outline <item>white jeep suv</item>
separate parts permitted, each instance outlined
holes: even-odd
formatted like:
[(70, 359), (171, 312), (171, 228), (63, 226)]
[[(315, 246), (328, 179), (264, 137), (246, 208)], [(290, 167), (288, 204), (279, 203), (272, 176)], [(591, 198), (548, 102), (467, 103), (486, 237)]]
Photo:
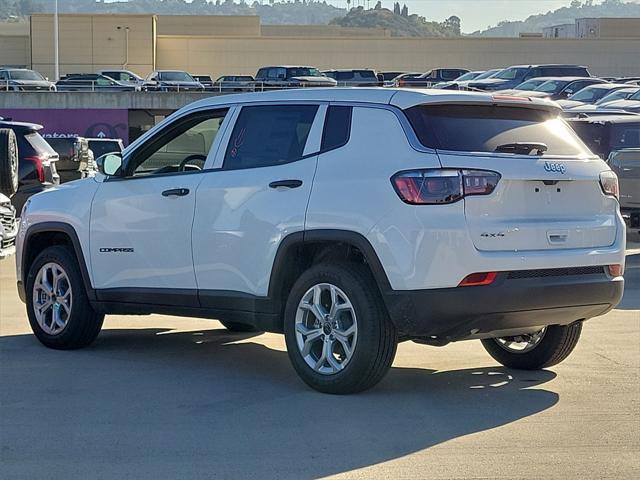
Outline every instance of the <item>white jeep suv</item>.
[(219, 319), (229, 330), (283, 332), (292, 364), (303, 380), (318, 391), (347, 394), (364, 390), (380, 381), (392, 364), (399, 340), (440, 346), (458, 340), (479, 339), (498, 362), (513, 368), (541, 369), (563, 361), (576, 345), (583, 320), (604, 314), (618, 304), (623, 292), (625, 229), (619, 210), (617, 178), (603, 161), (591, 153), (559, 116), (557, 105), (547, 101), (462, 92), (364, 88), (340, 89), (331, 88), (234, 95), (205, 99), (184, 107), (131, 144), (122, 156), (110, 154), (98, 159), (100, 173), (94, 178), (72, 182), (31, 198), (23, 213), (17, 248), (17, 282), (34, 333), (44, 345), (61, 350), (86, 346), (98, 336), (105, 314), (166, 314)]

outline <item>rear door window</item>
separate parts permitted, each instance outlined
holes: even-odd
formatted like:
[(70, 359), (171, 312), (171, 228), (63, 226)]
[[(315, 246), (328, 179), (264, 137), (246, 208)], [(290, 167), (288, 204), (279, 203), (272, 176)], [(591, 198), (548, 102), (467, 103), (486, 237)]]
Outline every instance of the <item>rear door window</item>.
[(485, 105), (421, 105), (406, 110), (407, 116), (420, 142), (426, 147), (443, 150), (467, 152), (491, 152), (504, 153), (497, 149), (506, 145), (518, 143), (541, 143), (547, 146), (546, 155), (581, 155), (588, 154), (588, 149), (566, 123), (551, 112), (531, 108)]
[(289, 163), (302, 158), (308, 136), (318, 109), (318, 105), (276, 105), (272, 106), (248, 106), (243, 107), (234, 127), (225, 155), (223, 169), (241, 169), (262, 167)]

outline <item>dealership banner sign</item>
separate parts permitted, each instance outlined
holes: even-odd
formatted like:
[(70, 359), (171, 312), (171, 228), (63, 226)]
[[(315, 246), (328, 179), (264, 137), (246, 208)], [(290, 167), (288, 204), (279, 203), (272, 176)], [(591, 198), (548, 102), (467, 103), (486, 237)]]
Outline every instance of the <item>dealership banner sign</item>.
[(94, 138), (120, 138), (126, 145), (128, 141), (128, 110), (124, 109), (0, 109), (0, 117), (17, 121), (30, 122), (43, 125), (43, 129), (40, 133), (45, 137), (56, 137), (79, 136)]

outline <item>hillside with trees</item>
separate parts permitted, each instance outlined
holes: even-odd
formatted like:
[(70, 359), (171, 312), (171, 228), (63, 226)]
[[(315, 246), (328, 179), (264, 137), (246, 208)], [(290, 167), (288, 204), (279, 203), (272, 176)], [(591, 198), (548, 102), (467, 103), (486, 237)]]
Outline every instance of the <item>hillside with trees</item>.
[(495, 26), (483, 31), (475, 32), (471, 35), (491, 37), (512, 37), (517, 36), (521, 33), (541, 33), (543, 28), (561, 24), (574, 23), (576, 18), (623, 17), (640, 17), (640, 4), (618, 0), (606, 0), (599, 4), (594, 4), (594, 0), (573, 0), (568, 6), (542, 14), (533, 15), (522, 21), (506, 21), (500, 22)]
[(352, 8), (345, 16), (334, 19), (331, 23), (345, 27), (355, 27), (382, 28), (390, 31), (392, 36), (407, 37), (448, 37), (460, 35), (460, 19), (454, 15), (444, 22), (427, 21), (425, 17), (410, 13), (406, 5), (394, 4), (394, 11), (382, 7), (382, 3), (378, 1), (374, 8), (367, 10), (362, 7)]

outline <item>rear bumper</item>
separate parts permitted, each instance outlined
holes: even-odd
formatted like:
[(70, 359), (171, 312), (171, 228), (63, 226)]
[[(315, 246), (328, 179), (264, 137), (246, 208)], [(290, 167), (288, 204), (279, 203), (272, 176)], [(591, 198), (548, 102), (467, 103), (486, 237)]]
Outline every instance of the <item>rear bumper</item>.
[(509, 278), (508, 273), (501, 273), (492, 285), (409, 291), (392, 291), (384, 294), (384, 299), (393, 322), (402, 336), (428, 338), (433, 344), (473, 338), (486, 338), (512, 335), (536, 330), (548, 325), (563, 325), (601, 315), (615, 307), (622, 298), (625, 280), (621, 277), (613, 278), (604, 273), (528, 278)]

